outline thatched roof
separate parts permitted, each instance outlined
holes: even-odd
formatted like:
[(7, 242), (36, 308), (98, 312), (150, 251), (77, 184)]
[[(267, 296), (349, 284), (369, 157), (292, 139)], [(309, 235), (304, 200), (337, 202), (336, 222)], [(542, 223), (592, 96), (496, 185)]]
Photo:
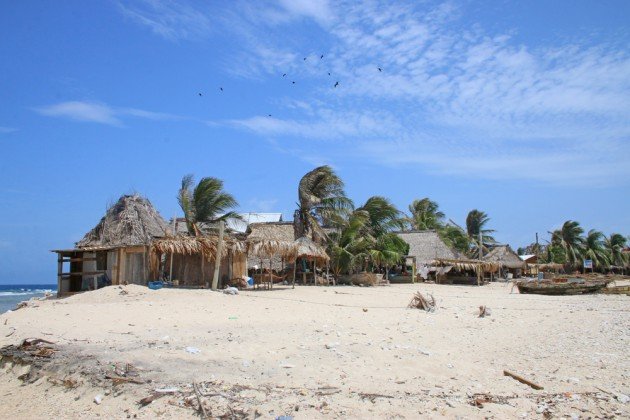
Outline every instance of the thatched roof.
[(480, 266), (483, 272), (494, 272), (498, 271), (499, 267), (499, 263), (489, 261), (469, 260), (459, 258), (461, 259), (437, 259), (431, 262), (432, 265), (441, 266), (452, 266), (460, 271), (468, 270), (477, 272), (477, 271)]
[(496, 262), (499, 263), (501, 267), (516, 269), (522, 268), (526, 268), (526, 263), (511, 249), (509, 245), (500, 245), (493, 248), (487, 255), (483, 256), (484, 261)]
[(303, 257), (320, 260), (327, 261), (330, 259), (323, 247), (317, 244), (313, 241), (307, 237), (302, 237), (294, 240), (295, 250), (295, 255), (298, 257)]
[(458, 252), (450, 248), (439, 236), (435, 230), (425, 230), (421, 231), (395, 232), (399, 237), (409, 244), (409, 256), (415, 256), (417, 265), (428, 264), (437, 259), (442, 259), (457, 260), (462, 258)]
[[(166, 254), (164, 253), (186, 254), (191, 255), (203, 253), (209, 261), (216, 258), (218, 242), (218, 236), (214, 235), (206, 235), (197, 237), (185, 235), (178, 235), (155, 239), (152, 245), (152, 249), (156, 252)], [(222, 258), (226, 257), (229, 251), (236, 252), (240, 252), (244, 253), (246, 248), (244, 243), (234, 238), (228, 237), (224, 237), (224, 244), (222, 252)]]
[(150, 245), (155, 237), (164, 236), (168, 229), (167, 224), (147, 199), (139, 195), (123, 195), (115, 204), (108, 209), (102, 220), (77, 243), (76, 247), (81, 249), (99, 247), (120, 247), (144, 245)]
[(256, 256), (260, 258), (268, 258), (272, 256), (291, 257), (295, 254), (293, 222), (273, 222), (271, 223), (253, 223), (249, 225), (247, 240), (248, 254), (252, 256)]

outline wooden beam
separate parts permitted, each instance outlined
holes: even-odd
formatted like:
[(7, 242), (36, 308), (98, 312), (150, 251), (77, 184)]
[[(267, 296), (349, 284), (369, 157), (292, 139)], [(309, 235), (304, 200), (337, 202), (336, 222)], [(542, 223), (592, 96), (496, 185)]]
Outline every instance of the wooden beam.
[(96, 270), (98, 271), (81, 272), (77, 272), (61, 273), (60, 275), (64, 277), (84, 275), (94, 275), (106, 273), (106, 270)]

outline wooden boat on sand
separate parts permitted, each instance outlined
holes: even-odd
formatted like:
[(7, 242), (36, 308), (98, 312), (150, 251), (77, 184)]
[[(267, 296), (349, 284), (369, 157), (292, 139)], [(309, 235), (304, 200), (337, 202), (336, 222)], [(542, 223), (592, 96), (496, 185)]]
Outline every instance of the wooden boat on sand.
[(516, 283), (520, 293), (525, 294), (554, 295), (574, 295), (598, 293), (604, 289), (613, 280), (587, 280), (579, 278), (572, 279), (560, 279), (536, 281), (521, 281)]

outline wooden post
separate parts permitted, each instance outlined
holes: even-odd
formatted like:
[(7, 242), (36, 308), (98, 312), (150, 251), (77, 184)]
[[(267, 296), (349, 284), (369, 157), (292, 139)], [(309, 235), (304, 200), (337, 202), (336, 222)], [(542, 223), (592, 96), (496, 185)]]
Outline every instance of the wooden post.
[(270, 282), (269, 287), (271, 290), (273, 287), (273, 279), (272, 266), (272, 262), (273, 256), (270, 257), (269, 268), (270, 272), (269, 274), (269, 278)]
[[(171, 281), (172, 283), (173, 277), (172, 279), (173, 265), (173, 252), (170, 253), (170, 258), (169, 277), (169, 281)], [(176, 222), (176, 216), (174, 216), (173, 219), (173, 236), (176, 236), (176, 231), (177, 227)]]
[(120, 276), (121, 276), (122, 256), (122, 248), (118, 248), (117, 253), (117, 257), (116, 276), (116, 284), (121, 284), (121, 280)]
[(57, 297), (61, 296), (62, 283), (63, 263), (63, 254), (59, 253), (58, 254), (58, 267), (57, 282), (58, 286)]
[(316, 271), (317, 265), (317, 261), (315, 258), (313, 261), (313, 270), (314, 286), (317, 286), (317, 275)]
[(219, 235), (217, 249), (217, 254), (215, 257), (215, 263), (213, 279), (212, 284), (212, 290), (217, 290), (218, 286), (218, 282), (221, 262), (223, 250), (223, 239), (224, 229), (225, 225), (222, 219), (219, 223)]
[(205, 267), (204, 254), (202, 249), (200, 253), (201, 257), (201, 283), (204, 287), (208, 287), (207, 286), (205, 282)]
[(479, 287), (481, 283), (482, 269), (482, 259), (483, 253), (482, 246), (482, 234), (480, 229), (479, 234), (479, 241), (478, 245), (479, 249), (479, 258), (478, 271), (477, 280), (477, 284)]
[(297, 255), (294, 259), (293, 276), (292, 283), (292, 287), (294, 290), (295, 286), (296, 275), (297, 259)]

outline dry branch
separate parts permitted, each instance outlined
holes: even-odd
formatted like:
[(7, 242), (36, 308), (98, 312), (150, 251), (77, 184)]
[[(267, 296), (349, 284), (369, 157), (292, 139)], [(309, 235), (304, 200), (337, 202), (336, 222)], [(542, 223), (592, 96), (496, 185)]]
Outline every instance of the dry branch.
[(413, 308), (420, 309), (430, 312), (435, 310), (435, 300), (432, 294), (428, 294), (426, 299), (420, 292), (416, 292), (413, 297), (408, 306), (409, 308)]

